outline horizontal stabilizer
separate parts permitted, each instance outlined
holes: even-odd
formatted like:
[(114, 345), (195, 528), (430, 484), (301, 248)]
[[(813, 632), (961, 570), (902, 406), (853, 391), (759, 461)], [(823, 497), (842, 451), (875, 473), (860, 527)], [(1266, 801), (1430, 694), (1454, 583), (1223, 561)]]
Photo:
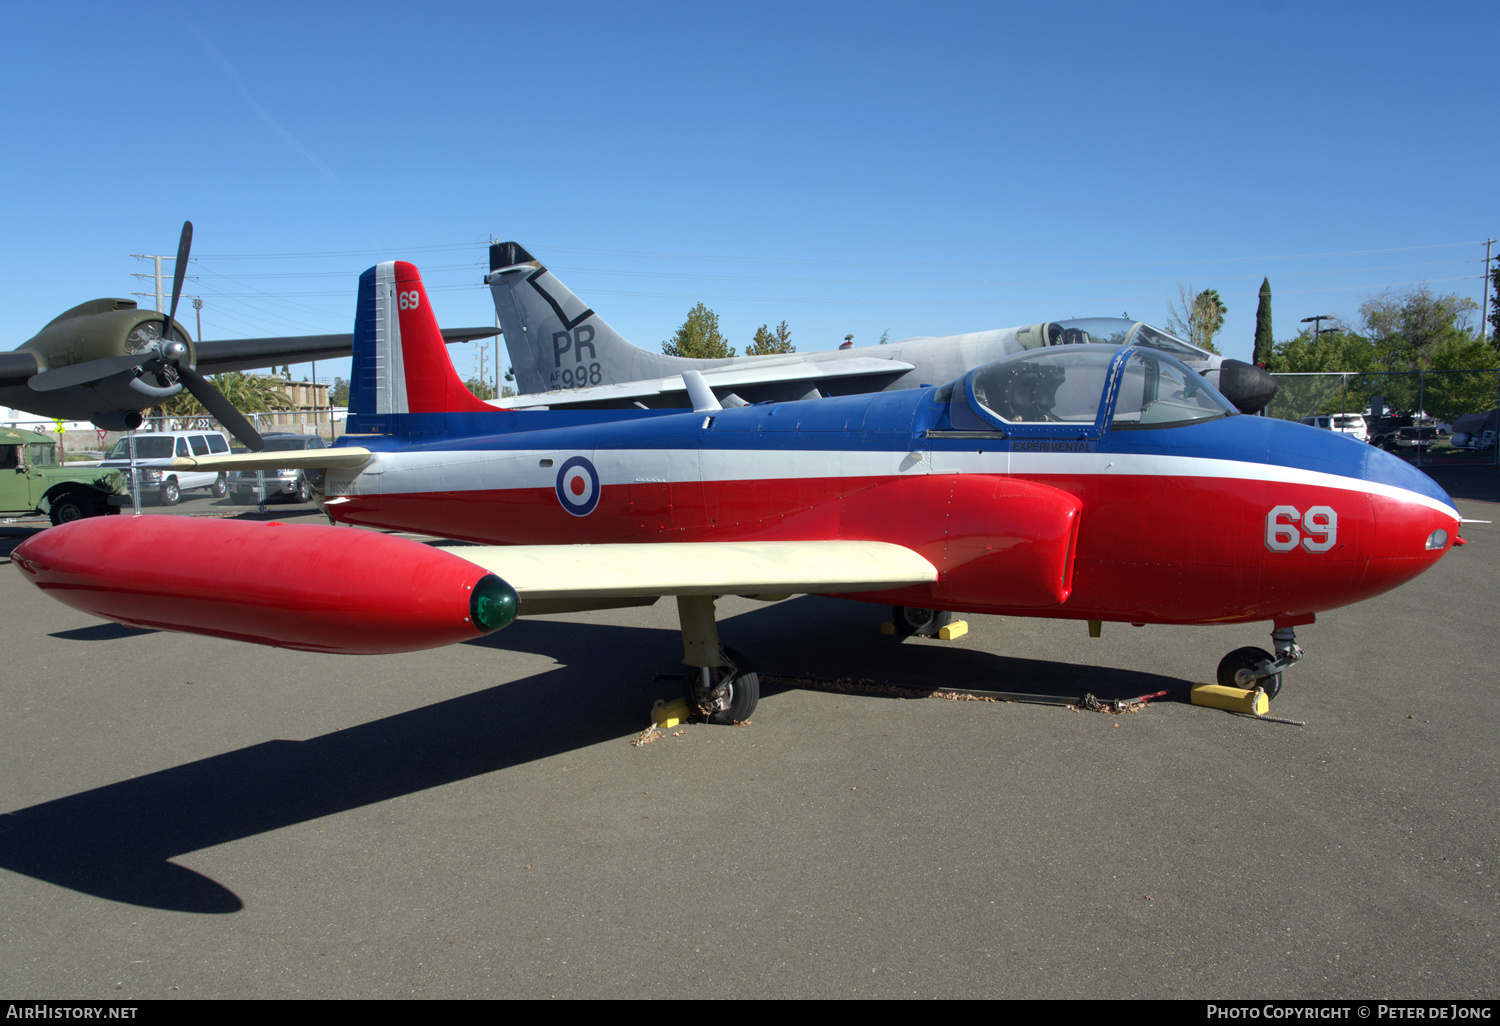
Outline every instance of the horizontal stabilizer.
[[(797, 359), (764, 364), (758, 362), (706, 369), (699, 372), (710, 389), (723, 389), (779, 382), (808, 381), (882, 375), (896, 376), (913, 369), (915, 365), (902, 361), (868, 357), (814, 360)], [(564, 389), (506, 398), (499, 403), (506, 408), (519, 409), (535, 406), (554, 407), (580, 403), (646, 397), (684, 391), (686, 387), (679, 372), (670, 376), (576, 389)]]
[(216, 455), (197, 457), (176, 457), (170, 466), (179, 470), (245, 471), (279, 469), (310, 469), (357, 468), (369, 461), (373, 455), (371, 451), (361, 447), (342, 446), (333, 448)]

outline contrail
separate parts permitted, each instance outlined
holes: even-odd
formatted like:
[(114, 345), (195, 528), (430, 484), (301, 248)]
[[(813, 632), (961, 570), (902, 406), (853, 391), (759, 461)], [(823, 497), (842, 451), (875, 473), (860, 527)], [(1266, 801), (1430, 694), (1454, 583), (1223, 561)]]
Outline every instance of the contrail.
[(336, 183), (336, 178), (328, 165), (298, 141), (269, 115), (266, 111), (251, 95), (236, 71), (201, 32), (191, 25), (187, 28), (197, 39), (212, 59), (234, 83), (244, 99), (266, 125), (316, 167), (328, 181)]

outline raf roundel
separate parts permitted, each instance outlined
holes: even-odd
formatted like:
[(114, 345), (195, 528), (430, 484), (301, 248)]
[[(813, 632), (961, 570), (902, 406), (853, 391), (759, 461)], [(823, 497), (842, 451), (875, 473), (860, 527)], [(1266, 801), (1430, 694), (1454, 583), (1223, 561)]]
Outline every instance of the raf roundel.
[(590, 514), (598, 504), (600, 493), (599, 477), (593, 464), (586, 457), (576, 456), (563, 463), (557, 475), (556, 484), (556, 493), (563, 508), (573, 515), (582, 517)]

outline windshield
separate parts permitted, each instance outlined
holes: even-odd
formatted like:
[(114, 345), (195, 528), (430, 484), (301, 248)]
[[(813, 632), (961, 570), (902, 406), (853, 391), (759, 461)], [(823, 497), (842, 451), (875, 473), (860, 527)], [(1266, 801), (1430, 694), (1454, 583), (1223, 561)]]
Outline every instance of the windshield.
[[(167, 458), (173, 455), (174, 439), (169, 436), (138, 436), (135, 440), (136, 458), (143, 459)], [(130, 455), (130, 441), (128, 437), (119, 440), (110, 454), (109, 459), (128, 459)]]
[(973, 371), (973, 394), (982, 414), (1010, 423), (1070, 423), (1091, 425), (1095, 422), (1115, 349), (1083, 346), (1033, 350), (1000, 360)]
[(1166, 428), (1226, 416), (1236, 411), (1232, 405), (1212, 388), (1201, 376), (1170, 356), (1148, 349), (1138, 349), (1130, 354), (1122, 373), (1112, 427), (1117, 430)]

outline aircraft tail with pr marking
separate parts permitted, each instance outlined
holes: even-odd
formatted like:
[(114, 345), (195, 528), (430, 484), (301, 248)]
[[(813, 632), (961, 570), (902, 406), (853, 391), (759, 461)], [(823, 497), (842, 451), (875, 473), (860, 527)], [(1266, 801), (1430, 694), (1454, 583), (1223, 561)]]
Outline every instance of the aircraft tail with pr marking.
[(673, 357), (641, 349), (623, 338), (517, 242), (504, 242), (490, 246), (490, 272), (487, 276), (520, 393), (528, 394), (674, 376), (686, 370), (702, 370), (733, 361)]

